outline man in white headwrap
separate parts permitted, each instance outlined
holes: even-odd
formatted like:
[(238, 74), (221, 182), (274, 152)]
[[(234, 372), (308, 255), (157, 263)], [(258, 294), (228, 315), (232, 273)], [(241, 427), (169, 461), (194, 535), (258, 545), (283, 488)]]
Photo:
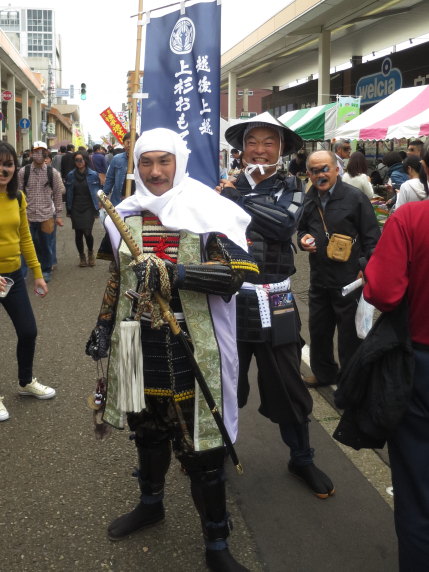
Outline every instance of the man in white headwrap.
[[(160, 290), (163, 276), (168, 276), (172, 295), (170, 305), (182, 327), (190, 335), (196, 360), (219, 407), (231, 440), (235, 441), (237, 429), (237, 411), (236, 392), (238, 365), (235, 334), (235, 293), (247, 277), (257, 273), (257, 266), (247, 252), (245, 233), (250, 217), (240, 208), (186, 174), (188, 151), (180, 135), (166, 129), (155, 129), (143, 133), (136, 143), (134, 154), (136, 193), (116, 207), (143, 252), (146, 261), (130, 265), (130, 253), (110, 219), (105, 222), (115, 259), (115, 270), (108, 284), (97, 324), (87, 345), (87, 353), (97, 360), (106, 357), (110, 346), (104, 421), (116, 427), (123, 427), (125, 412), (130, 429), (134, 431), (139, 460), (139, 480), (141, 500), (134, 510), (114, 520), (108, 527), (109, 538), (116, 540), (164, 518), (163, 495), (165, 476), (170, 463), (172, 441), (175, 453), (190, 478), (193, 499), (200, 516), (206, 545), (206, 561), (211, 570), (222, 572), (246, 570), (230, 555), (226, 541), (229, 533), (223, 468), (225, 451), (218, 429), (197, 386), (189, 359), (166, 325), (158, 329), (152, 327), (150, 314), (142, 314), (140, 322), (141, 343), (134, 347), (129, 338), (130, 315), (135, 317), (136, 308), (123, 293), (130, 288), (144, 293), (143, 283), (151, 290)], [(130, 355), (137, 364), (142, 357), (142, 373), (144, 380), (143, 404), (132, 409), (124, 404), (124, 376), (128, 375)]]
[(243, 151), (242, 158), (246, 168), (234, 184), (224, 180), (218, 189), (242, 207), (253, 218), (247, 230), (248, 244), (261, 272), (243, 285), (237, 298), (237, 335), (240, 366), (238, 389), (238, 407), (246, 406), (249, 392), (248, 371), (253, 354), (257, 360), (259, 393), (261, 400), (260, 413), (279, 425), (281, 437), (291, 451), (288, 467), (291, 473), (301, 478), (318, 497), (324, 499), (334, 494), (334, 487), (329, 477), (313, 463), (314, 450), (310, 446), (308, 417), (312, 409), (312, 399), (300, 375), (301, 351), (300, 323), (290, 286), (290, 276), (295, 273), (292, 238), (302, 211), (303, 195), (300, 181), (294, 177), (286, 177), (278, 172), (282, 156), (293, 153), (302, 147), (302, 139), (267, 112), (227, 128), (225, 136), (230, 145)]

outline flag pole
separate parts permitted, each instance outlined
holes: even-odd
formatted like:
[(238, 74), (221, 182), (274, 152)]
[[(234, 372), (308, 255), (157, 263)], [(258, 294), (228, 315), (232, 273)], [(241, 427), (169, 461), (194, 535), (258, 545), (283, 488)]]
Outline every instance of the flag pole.
[(127, 174), (125, 193), (125, 197), (129, 197), (131, 194), (131, 189), (132, 179), (128, 176), (134, 173), (133, 157), (136, 138), (136, 133), (137, 99), (134, 95), (140, 93), (140, 62), (143, 21), (143, 0), (139, 0), (139, 8), (138, 10), (136, 56), (135, 63), (134, 80), (131, 86), (131, 96), (130, 131), (130, 147), (128, 159)]

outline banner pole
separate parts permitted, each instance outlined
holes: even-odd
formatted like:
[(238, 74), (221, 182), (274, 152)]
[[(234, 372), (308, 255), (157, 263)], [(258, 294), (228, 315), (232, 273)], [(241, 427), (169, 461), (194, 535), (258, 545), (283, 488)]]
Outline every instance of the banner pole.
[(136, 131), (137, 99), (133, 95), (140, 92), (140, 62), (142, 37), (143, 17), (143, 0), (139, 0), (139, 7), (138, 12), (136, 53), (134, 77), (131, 87), (131, 93), (132, 97), (131, 102), (130, 125), (130, 147), (128, 159), (127, 174), (125, 193), (125, 197), (129, 197), (131, 194), (131, 189), (132, 179), (127, 176), (133, 174), (134, 170), (133, 157), (134, 159), (134, 149), (136, 138)]

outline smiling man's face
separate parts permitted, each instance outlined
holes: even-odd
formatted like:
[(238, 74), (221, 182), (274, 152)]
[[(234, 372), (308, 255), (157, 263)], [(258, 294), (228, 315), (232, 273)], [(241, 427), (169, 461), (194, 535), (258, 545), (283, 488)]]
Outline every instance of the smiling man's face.
[(251, 130), (246, 136), (244, 144), (243, 159), (247, 164), (276, 165), (266, 170), (266, 176), (270, 176), (276, 170), (276, 166), (279, 158), (280, 150), (280, 137), (277, 131), (269, 128), (262, 127), (258, 127)]

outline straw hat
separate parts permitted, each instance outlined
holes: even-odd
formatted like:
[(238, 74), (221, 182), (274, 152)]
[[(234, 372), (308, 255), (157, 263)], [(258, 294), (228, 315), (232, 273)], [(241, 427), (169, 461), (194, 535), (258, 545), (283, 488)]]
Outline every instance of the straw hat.
[(229, 145), (241, 151), (243, 150), (244, 142), (244, 134), (253, 128), (262, 127), (275, 127), (276, 131), (280, 131), (283, 142), (282, 156), (295, 152), (303, 146), (303, 142), (302, 138), (275, 118), (267, 111), (262, 114), (243, 120), (227, 129), (225, 133), (225, 137)]

